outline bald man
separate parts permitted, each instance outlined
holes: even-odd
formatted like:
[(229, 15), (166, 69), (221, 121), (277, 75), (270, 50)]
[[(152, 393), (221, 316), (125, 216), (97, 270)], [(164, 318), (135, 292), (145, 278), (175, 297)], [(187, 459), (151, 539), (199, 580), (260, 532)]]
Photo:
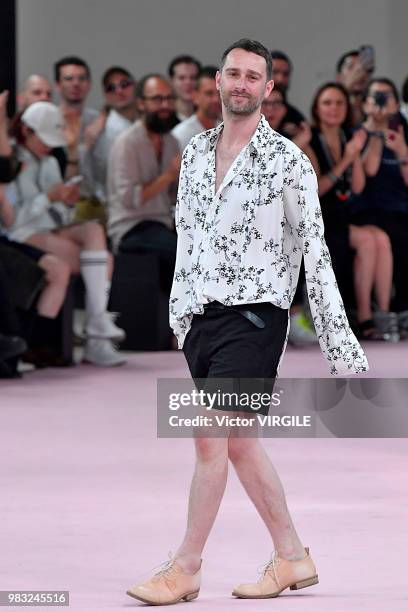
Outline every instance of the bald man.
[(52, 87), (49, 81), (44, 75), (34, 74), (27, 78), (23, 89), (19, 96), (19, 105), (22, 110), (26, 108), (35, 102), (41, 101), (45, 101), (49, 102), (52, 101)]

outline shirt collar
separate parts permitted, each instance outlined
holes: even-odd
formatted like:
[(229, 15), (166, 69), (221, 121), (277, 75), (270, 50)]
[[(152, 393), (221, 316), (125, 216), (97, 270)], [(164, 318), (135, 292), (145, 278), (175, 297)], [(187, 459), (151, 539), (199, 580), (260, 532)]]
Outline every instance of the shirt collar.
[[(271, 138), (273, 131), (270, 127), (265, 117), (261, 113), (261, 117), (257, 127), (251, 139), (248, 144), (248, 151), (258, 153), (264, 148), (266, 142)], [(220, 134), (224, 125), (224, 121), (214, 128), (204, 133), (207, 139), (207, 143), (206, 152), (211, 151), (215, 148)]]

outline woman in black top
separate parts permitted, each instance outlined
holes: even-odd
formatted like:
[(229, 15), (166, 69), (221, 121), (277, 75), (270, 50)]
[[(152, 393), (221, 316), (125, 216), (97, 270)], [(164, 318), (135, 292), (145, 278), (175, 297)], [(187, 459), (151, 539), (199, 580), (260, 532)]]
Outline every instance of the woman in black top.
[(344, 87), (337, 83), (327, 83), (317, 90), (312, 106), (312, 115), (314, 123), (310, 148), (306, 150), (314, 166), (318, 179), (319, 193), (327, 243), (340, 289), (343, 294), (347, 292), (350, 260), (352, 261), (355, 298), (357, 307), (357, 318), (361, 337), (368, 339), (382, 339), (397, 340), (394, 334), (380, 332), (375, 326), (371, 306), (371, 294), (374, 289), (379, 308), (383, 311), (388, 311), (390, 302), (393, 264), (391, 246), (387, 235), (377, 227), (369, 226), (358, 227), (350, 223), (350, 203), (352, 194), (361, 193), (365, 185), (365, 175), (360, 154), (365, 144), (367, 136), (364, 130), (358, 130), (352, 134), (349, 130), (351, 111), (348, 95)]

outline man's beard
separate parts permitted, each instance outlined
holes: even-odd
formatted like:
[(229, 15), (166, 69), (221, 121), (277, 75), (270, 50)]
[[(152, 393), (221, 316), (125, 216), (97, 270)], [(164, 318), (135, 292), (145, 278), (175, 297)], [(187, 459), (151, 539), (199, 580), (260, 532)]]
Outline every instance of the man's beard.
[(263, 98), (263, 94), (258, 98), (245, 94), (247, 97), (247, 102), (243, 105), (235, 105), (234, 100), (234, 95), (225, 93), (221, 88), (220, 92), (222, 101), (226, 110), (231, 114), (244, 116), (248, 116), (252, 114), (261, 106)]
[(157, 112), (152, 112), (150, 113), (146, 113), (144, 118), (145, 120), (145, 124), (148, 130), (157, 133), (166, 133), (170, 131), (178, 122), (175, 112), (171, 112), (166, 118), (161, 118)]

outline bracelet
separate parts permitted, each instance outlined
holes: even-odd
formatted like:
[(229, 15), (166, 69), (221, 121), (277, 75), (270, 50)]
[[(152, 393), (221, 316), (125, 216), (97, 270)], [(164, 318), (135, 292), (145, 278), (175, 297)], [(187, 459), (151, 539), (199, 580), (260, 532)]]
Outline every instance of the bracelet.
[(339, 181), (339, 177), (332, 171), (329, 171), (327, 174), (327, 175), (332, 182), (334, 184), (335, 184)]
[(408, 157), (405, 157), (398, 160), (399, 165), (408, 165)]

